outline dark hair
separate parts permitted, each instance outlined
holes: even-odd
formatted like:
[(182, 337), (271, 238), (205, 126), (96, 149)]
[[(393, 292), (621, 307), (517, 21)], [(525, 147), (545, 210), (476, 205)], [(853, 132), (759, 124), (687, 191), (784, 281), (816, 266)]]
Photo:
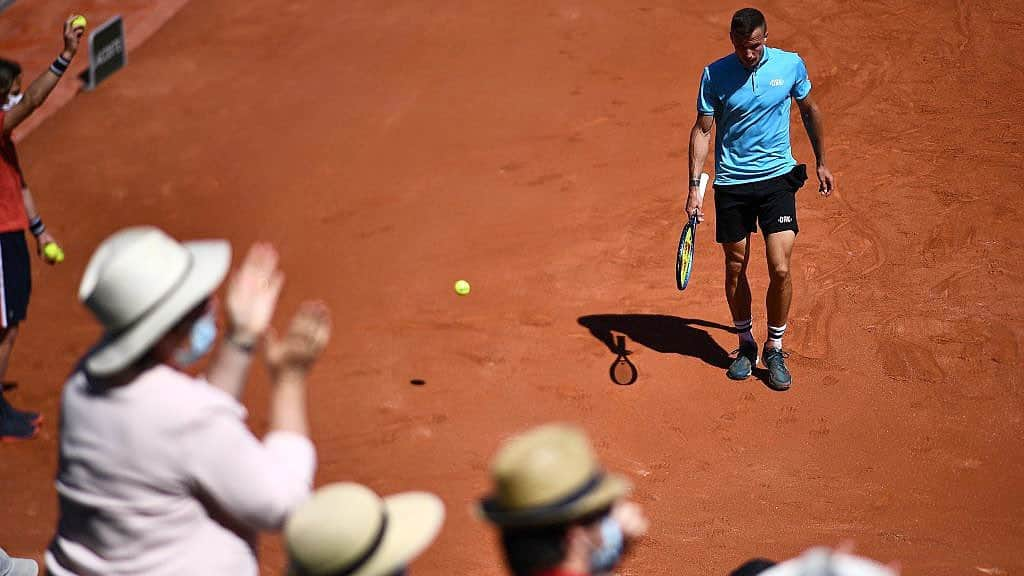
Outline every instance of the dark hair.
[(755, 558), (745, 563), (729, 574), (732, 576), (754, 576), (776, 565), (776, 563), (766, 559), (760, 558)]
[(506, 561), (511, 572), (517, 576), (528, 576), (534, 573), (551, 569), (556, 567), (564, 561), (566, 554), (566, 536), (568, 529), (568, 525), (559, 525), (551, 527), (531, 528), (507, 528), (502, 530), (501, 535)]
[(566, 546), (566, 537), (570, 528), (576, 526), (589, 526), (602, 520), (611, 513), (611, 505), (589, 513), (566, 523), (551, 526), (504, 528), (501, 533), (506, 560), (509, 568), (515, 576), (529, 576), (537, 572), (553, 569), (564, 561), (567, 553)]
[(6, 95), (14, 81), (22, 72), (19, 64), (15, 62), (4, 59), (0, 59), (0, 94)]
[(765, 35), (767, 32), (767, 24), (764, 15), (758, 10), (754, 8), (744, 8), (737, 11), (732, 18), (730, 28), (731, 33), (740, 38), (747, 38), (760, 27)]

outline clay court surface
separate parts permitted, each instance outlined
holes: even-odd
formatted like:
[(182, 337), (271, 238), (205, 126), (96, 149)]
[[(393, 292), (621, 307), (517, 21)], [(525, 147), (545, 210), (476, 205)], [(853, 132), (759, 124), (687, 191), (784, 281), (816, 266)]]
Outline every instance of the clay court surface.
[[(278, 324), (306, 297), (326, 298), (335, 314), (335, 337), (311, 384), (313, 425), (320, 456), (318, 483), (355, 479), (385, 493), (410, 488), (435, 490), (448, 504), (449, 519), (438, 543), (414, 565), (414, 574), (501, 574), (492, 532), (472, 515), (472, 504), (488, 487), (488, 460), (502, 439), (533, 424), (562, 419), (584, 424), (609, 468), (627, 473), (653, 521), (652, 535), (636, 549), (623, 574), (723, 574), (754, 555), (782, 559), (810, 546), (852, 539), (867, 556), (901, 560), (906, 574), (1019, 574), (1024, 533), (1024, 389), (1022, 383), (1024, 205), (1020, 175), (1024, 81), (1016, 46), (1024, 25), (1019, 3), (1007, 1), (763, 1), (771, 44), (804, 55), (826, 123), (829, 158), (840, 192), (823, 201), (812, 178), (799, 196), (801, 232), (794, 260), (795, 300), (787, 336), (795, 385), (789, 393), (773, 393), (761, 381), (729, 382), (723, 372), (735, 341), (722, 291), (720, 250), (713, 242), (713, 218), (699, 230), (695, 278), (683, 295), (673, 287), (673, 257), (682, 221), (688, 137), (700, 68), (728, 51), (728, 18), (741, 3), (648, 1), (476, 2), (219, 0), (190, 2), (129, 56), (129, 66), (95, 92), (80, 94), (21, 141), (20, 153), (42, 213), (70, 256), (57, 269), (34, 268), (35, 298), (8, 377), (19, 385), (6, 394), (16, 406), (42, 409), (48, 421), (37, 441), (0, 447), (0, 544), (14, 554), (40, 557), (56, 524), (55, 474), (59, 394), (65, 375), (99, 332), (74, 295), (88, 256), (103, 237), (126, 224), (154, 223), (182, 238), (228, 236), (239, 251), (258, 238), (277, 243), (289, 278)], [(633, 386), (616, 386), (608, 378), (613, 336), (624, 335), (640, 375)], [(16, 51), (41, 55), (33, 76), (59, 48), (59, 37), (36, 24), (38, 41)], [(255, 429), (265, 427), (265, 380), (260, 370), (247, 395)], [(284, 562), (278, 539), (266, 538), (261, 563), (266, 573), (277, 573)], [(760, 238), (754, 244), (753, 288), (762, 295), (767, 281)], [(800, 161), (814, 163), (807, 139), (794, 114), (794, 152)], [(27, 2), (0, 16), (0, 25), (34, 16)], [(461, 277), (473, 283), (470, 297), (456, 297), (451, 284)], [(763, 304), (755, 311), (755, 336), (765, 338)], [(111, 12), (107, 1), (75, 4)]]

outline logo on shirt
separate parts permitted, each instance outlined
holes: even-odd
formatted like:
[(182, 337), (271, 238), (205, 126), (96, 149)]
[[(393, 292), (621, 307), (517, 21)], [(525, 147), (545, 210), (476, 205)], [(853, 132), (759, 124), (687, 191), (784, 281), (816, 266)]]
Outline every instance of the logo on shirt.
[(780, 78), (775, 78), (777, 79), (772, 79), (770, 82), (770, 86), (776, 87), (784, 85), (783, 84), (783, 80)]
[(777, 221), (781, 224), (791, 223), (792, 221), (792, 217), (790, 216), (780, 216)]

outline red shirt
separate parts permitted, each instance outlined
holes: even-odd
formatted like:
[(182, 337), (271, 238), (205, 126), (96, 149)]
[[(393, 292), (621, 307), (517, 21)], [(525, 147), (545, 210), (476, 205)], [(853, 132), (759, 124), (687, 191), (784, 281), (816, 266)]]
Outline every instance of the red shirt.
[[(27, 229), (28, 221), (22, 193), (23, 179), (15, 147), (10, 135), (4, 133), (0, 138), (0, 232), (7, 232)], [(0, 126), (6, 113), (0, 110)]]

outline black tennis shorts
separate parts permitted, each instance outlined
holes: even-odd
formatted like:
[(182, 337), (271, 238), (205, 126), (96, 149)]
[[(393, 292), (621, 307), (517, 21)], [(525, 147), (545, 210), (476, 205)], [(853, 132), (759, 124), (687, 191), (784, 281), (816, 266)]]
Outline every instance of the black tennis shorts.
[(801, 164), (794, 167), (789, 173), (766, 180), (734, 185), (715, 185), (716, 242), (720, 243), (733, 243), (745, 239), (752, 233), (756, 232), (758, 224), (765, 235), (788, 230), (799, 233), (797, 218), (795, 194), (803, 185), (807, 179), (806, 165)]
[(0, 233), (0, 264), (2, 283), (0, 290), (0, 327), (5, 328), (16, 326), (25, 319), (29, 302), (31, 290), (31, 280), (30, 257), (24, 231), (17, 231)]

